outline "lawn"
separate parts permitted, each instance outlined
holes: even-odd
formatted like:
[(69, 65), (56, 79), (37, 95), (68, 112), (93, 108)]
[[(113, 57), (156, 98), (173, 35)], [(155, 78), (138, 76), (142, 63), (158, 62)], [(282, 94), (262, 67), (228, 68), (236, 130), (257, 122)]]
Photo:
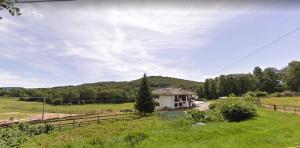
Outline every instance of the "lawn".
[(266, 98), (262, 99), (262, 103), (269, 104), (285, 105), (298, 106), (300, 106), (300, 97), (276, 97), (274, 98)]
[(139, 147), (148, 148), (155, 147), (203, 147), (216, 148), (220, 147), (237, 148), (250, 148), (254, 147), (267, 148), (271, 147), (276, 148), (298, 146), (300, 145), (300, 116), (278, 112), (276, 112), (260, 109), (256, 118), (246, 121), (236, 123), (232, 122), (225, 122), (209, 123), (203, 126), (192, 126), (188, 120), (163, 118), (161, 116), (157, 115), (136, 120), (126, 121), (122, 121), (97, 125), (98, 124), (77, 128), (73, 130), (65, 129), (58, 131), (58, 130), (48, 135), (43, 135), (37, 136), (24, 143), (23, 147), (27, 148), (36, 147), (41, 147), (45, 148), (50, 147), (100, 147), (132, 147), (124, 139), (128, 133), (134, 133), (139, 132), (148, 135), (148, 138), (135, 146)]
[[(21, 118), (28, 117), (32, 115), (36, 115), (41, 113), (42, 111), (42, 103), (40, 102), (32, 102), (18, 101), (18, 99), (17, 99), (0, 98), (0, 120), (3, 119), (7, 119), (11, 117), (15, 117), (15, 118), (19, 117)], [(122, 104), (97, 104), (77, 105), (59, 105), (55, 106), (46, 104), (45, 107), (45, 112), (50, 113), (64, 113), (73, 114), (86, 113), (99, 111), (102, 109), (112, 109), (112, 111), (118, 111), (122, 108), (133, 108), (133, 103), (126, 103)]]

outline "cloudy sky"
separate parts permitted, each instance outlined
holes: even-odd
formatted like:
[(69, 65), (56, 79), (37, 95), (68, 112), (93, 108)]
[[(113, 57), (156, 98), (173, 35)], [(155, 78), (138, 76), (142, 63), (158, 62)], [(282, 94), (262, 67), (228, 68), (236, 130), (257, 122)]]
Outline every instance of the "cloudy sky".
[(8, 16), (7, 12), (0, 11), (0, 16), (4, 17), (0, 22), (0, 86), (47, 87), (62, 85), (76, 85), (88, 82), (135, 80), (144, 74), (168, 76), (199, 81), (222, 74), (251, 72), (254, 66), (283, 68), (292, 60), (300, 60), (300, 30), (300, 12), (287, 1), (265, 1), (261, 3), (233, 3), (213, 1), (212, 3), (202, 1), (168, 2), (117, 2), (111, 3), (88, 1), (75, 1), (73, 2), (63, 2), (19, 4), (23, 15), (17, 17)]

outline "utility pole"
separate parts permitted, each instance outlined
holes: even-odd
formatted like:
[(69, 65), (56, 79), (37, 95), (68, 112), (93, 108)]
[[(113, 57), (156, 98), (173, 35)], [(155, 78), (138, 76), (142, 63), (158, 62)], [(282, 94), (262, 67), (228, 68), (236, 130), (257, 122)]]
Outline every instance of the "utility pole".
[(42, 120), (44, 120), (45, 108), (45, 97), (43, 97), (43, 109), (42, 116)]

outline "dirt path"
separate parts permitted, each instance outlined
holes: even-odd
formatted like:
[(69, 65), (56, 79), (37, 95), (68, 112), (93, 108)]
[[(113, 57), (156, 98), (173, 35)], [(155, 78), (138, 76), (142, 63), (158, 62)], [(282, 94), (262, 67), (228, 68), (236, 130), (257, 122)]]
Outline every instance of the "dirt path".
[(202, 111), (210, 109), (209, 108), (209, 106), (210, 102), (200, 101), (195, 101), (197, 107), (195, 109), (201, 110)]
[[(8, 120), (10, 119), (4, 120), (0, 120), (0, 126), (3, 125), (9, 124), (22, 122), (35, 121), (42, 120), (42, 114), (31, 114), (29, 118), (28, 117), (26, 118), (13, 118), (13, 120)], [(77, 114), (70, 114), (54, 113), (45, 113), (44, 116), (44, 120), (52, 119), (57, 118), (62, 118), (70, 116), (74, 116)], [(8, 114), (13, 114), (11, 113), (5, 113)]]

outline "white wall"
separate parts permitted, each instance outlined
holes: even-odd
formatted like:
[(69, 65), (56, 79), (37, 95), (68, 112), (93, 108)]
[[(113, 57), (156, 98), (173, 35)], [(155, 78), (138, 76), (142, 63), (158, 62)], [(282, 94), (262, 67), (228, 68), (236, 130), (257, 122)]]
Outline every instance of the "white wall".
[(172, 108), (174, 108), (174, 101), (173, 96), (159, 96), (159, 99), (157, 100), (159, 104), (159, 108), (161, 109), (165, 107)]

